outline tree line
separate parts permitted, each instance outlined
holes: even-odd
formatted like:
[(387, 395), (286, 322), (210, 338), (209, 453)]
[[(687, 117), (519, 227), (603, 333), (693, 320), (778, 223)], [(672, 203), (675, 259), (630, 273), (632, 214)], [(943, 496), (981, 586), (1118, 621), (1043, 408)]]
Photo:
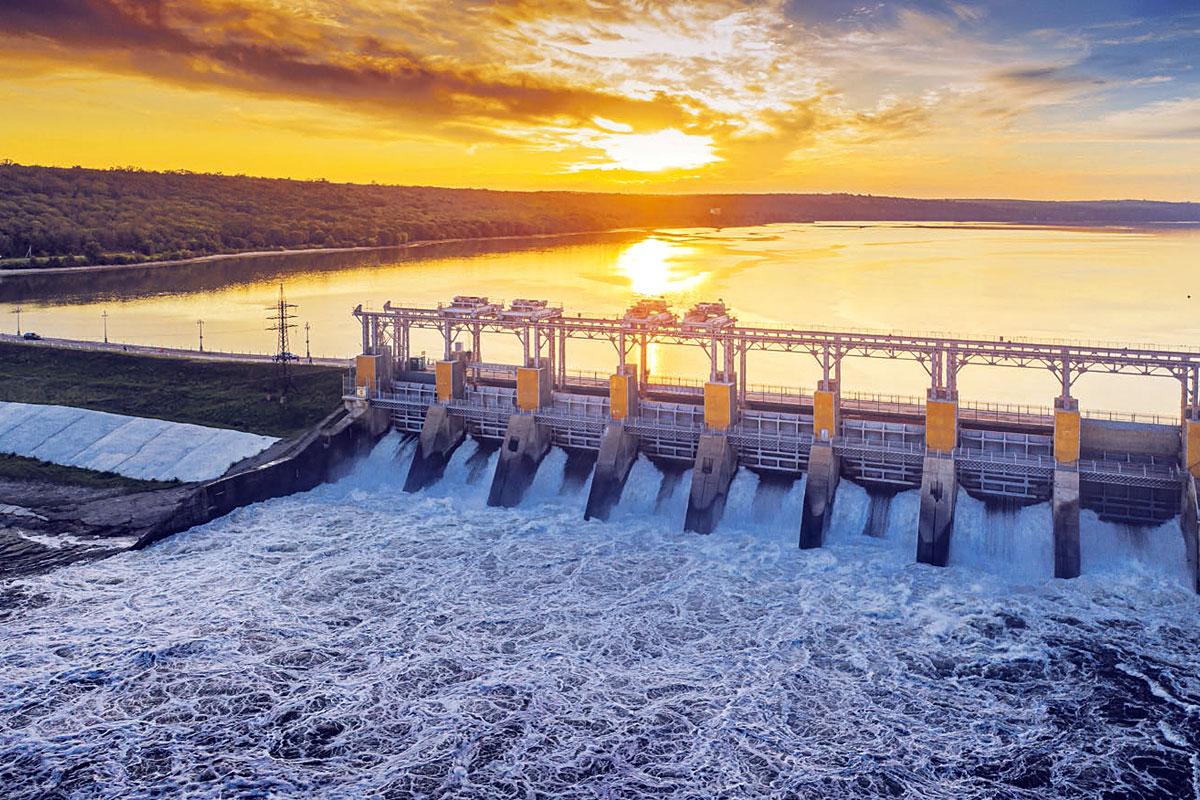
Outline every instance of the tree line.
[(1200, 222), (1200, 204), (1140, 201), (1045, 202), (1008, 200), (928, 200), (844, 194), (758, 194), (640, 195), (570, 192), (519, 192), (410, 186), (367, 185), (180, 172), (154, 172), (128, 168), (106, 170), (28, 166), (0, 161), (0, 263), (7, 267), (140, 262), (256, 250), (400, 245), (411, 241), (584, 232), (633, 227), (734, 226), (818, 220), (912, 220), (1082, 225)]

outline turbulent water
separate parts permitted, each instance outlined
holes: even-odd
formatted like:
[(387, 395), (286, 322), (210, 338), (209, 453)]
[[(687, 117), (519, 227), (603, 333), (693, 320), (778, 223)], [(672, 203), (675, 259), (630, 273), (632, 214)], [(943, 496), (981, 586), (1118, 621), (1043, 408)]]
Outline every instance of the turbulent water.
[(795, 797), (1200, 797), (1200, 603), (1183, 584), (1183, 548), (1175, 525), (1133, 531), (1084, 518), (1084, 578), (1053, 581), (1046, 507), (997, 513), (963, 497), (949, 569), (912, 564), (917, 499), (909, 492), (886, 502), (848, 484), (839, 491), (831, 540), (819, 551), (795, 549), (802, 487), (738, 475), (721, 529), (707, 537), (680, 533), (688, 478), (640, 460), (609, 523), (581, 521), (586, 486), (561, 451), (553, 451), (518, 510), (487, 509), (485, 499), (494, 454), (469, 443), (458, 451), (443, 482), (416, 496), (400, 492), (410, 445), (393, 436), (339, 484), (247, 508), (144, 551), (65, 569), (0, 589), (0, 784), (6, 797)]

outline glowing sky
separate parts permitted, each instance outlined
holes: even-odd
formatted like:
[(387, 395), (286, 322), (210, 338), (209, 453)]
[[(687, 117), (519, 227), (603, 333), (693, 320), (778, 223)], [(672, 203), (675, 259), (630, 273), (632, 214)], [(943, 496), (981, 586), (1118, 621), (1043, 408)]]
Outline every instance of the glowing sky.
[(0, 0), (0, 156), (23, 163), (175, 169), (353, 181), (532, 189), (559, 188), (635, 191), (836, 191), (923, 196), (1200, 199), (1200, 3), (1195, 0), (1024, 0), (864, 2), (828, 0), (678, 2), (359, 0)]

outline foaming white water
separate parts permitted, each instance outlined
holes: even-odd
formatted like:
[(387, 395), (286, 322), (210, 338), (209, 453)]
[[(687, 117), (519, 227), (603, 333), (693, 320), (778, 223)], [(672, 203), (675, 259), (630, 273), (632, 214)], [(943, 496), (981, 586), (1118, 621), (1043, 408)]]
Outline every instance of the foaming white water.
[(760, 483), (759, 477), (749, 469), (741, 468), (736, 472), (727, 492), (724, 510), (720, 523), (721, 527), (729, 529), (746, 529), (755, 527), (754, 510), (756, 494)]
[(556, 502), (560, 496), (575, 499), (576, 492), (564, 495), (563, 473), (567, 462), (567, 453), (559, 447), (552, 447), (542, 461), (521, 505), (527, 507), (544, 504), (548, 502)]
[(1037, 581), (1053, 577), (1053, 534), (1049, 507), (1045, 504), (1020, 508), (994, 508), (960, 490), (956, 504), (954, 533), (951, 540), (950, 561), (951, 566), (967, 566), (1005, 576), (1017, 581)]
[(1081, 570), (1088, 575), (1115, 575), (1131, 578), (1148, 575), (1180, 582), (1186, 584), (1188, 577), (1186, 569), (1186, 548), (1177, 521), (1170, 521), (1156, 527), (1137, 527), (1102, 521), (1092, 512), (1084, 510), (1081, 516)]
[(836, 494), (830, 528), (826, 541), (831, 546), (850, 543), (857, 544), (865, 544), (863, 533), (866, 522), (869, 505), (869, 497), (866, 489), (849, 481), (840, 481)]
[[(495, 454), (467, 442), (450, 462), (443, 483), (415, 495), (402, 493), (401, 442), (389, 438), (344, 481), (253, 506), (148, 549), (22, 581), (0, 610), (0, 781), (9, 797), (601, 797), (664, 796), (1014, 798), (1100, 796), (1186, 797), (1195, 795), (1194, 753), (1200, 748), (1199, 602), (1176, 581), (1148, 572), (1126, 581), (1099, 574), (1067, 583), (1045, 579), (1020, 586), (986, 566), (923, 567), (912, 563), (916, 493), (894, 497), (884, 539), (861, 536), (866, 493), (844, 481), (827, 548), (798, 552), (799, 482), (786, 491), (774, 516), (775, 500), (751, 473), (731, 496), (732, 522), (705, 538), (681, 532), (687, 476), (660, 506), (661, 472), (640, 461), (611, 523), (581, 523), (583, 497), (554, 495), (550, 477), (525, 509), (484, 507)], [(652, 495), (662, 514), (645, 514)]]
[(610, 514), (610, 520), (633, 519), (644, 519), (655, 515), (658, 511), (658, 499), (664, 483), (664, 475), (646, 456), (640, 455), (633, 465), (624, 485), (619, 502)]

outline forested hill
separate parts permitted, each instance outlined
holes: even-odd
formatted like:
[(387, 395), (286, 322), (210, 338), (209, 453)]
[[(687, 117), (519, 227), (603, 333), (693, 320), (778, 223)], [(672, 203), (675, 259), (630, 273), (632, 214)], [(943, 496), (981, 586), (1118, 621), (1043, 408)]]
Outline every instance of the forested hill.
[(0, 165), (0, 257), (5, 267), (95, 263), (125, 263), (262, 249), (395, 245), (409, 241), (591, 231), (631, 227), (728, 226), (811, 220), (902, 220), (999, 222), (1071, 225), (1138, 224), (1200, 221), (1200, 204), (1139, 201), (1056, 202), (1000, 200), (924, 200), (844, 194), (644, 195), (560, 192), (521, 192), (346, 184), (187, 173), (25, 166), (6, 162)]

